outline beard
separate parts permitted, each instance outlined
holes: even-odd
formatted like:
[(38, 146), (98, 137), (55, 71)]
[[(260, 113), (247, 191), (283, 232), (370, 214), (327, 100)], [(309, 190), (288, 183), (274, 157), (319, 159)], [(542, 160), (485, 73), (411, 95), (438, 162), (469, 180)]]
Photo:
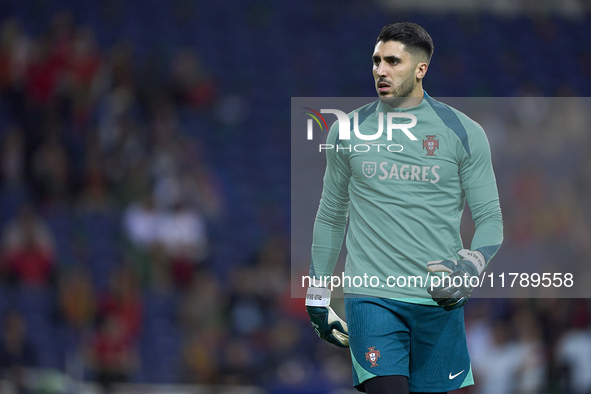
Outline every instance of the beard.
[[(392, 87), (391, 96), (380, 96), (379, 99), (383, 102), (393, 107), (399, 107), (408, 106), (407, 101), (414, 101), (415, 98), (409, 97), (414, 89), (415, 84), (414, 78), (410, 77), (403, 81), (400, 85)], [(417, 104), (421, 101), (422, 98), (416, 98)]]
[(404, 98), (409, 97), (412, 92), (414, 88), (414, 79), (412, 78), (408, 78), (401, 84), (399, 86), (393, 87), (393, 96), (397, 98)]

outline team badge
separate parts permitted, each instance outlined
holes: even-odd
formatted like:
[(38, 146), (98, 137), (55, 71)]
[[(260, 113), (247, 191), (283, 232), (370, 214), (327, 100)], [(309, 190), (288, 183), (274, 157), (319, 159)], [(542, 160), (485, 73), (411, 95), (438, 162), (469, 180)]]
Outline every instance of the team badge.
[(377, 170), (377, 162), (363, 162), (362, 165), (362, 171), (364, 175), (368, 178), (371, 178), (376, 174)]
[(375, 350), (375, 347), (372, 347), (368, 348), (368, 352), (365, 354), (366, 360), (371, 362), (371, 367), (375, 367), (378, 366), (377, 361), (378, 358), (380, 358), (380, 352), (379, 350)]
[(435, 139), (436, 135), (426, 135), (427, 140), (423, 139), (423, 149), (424, 149), (428, 150), (426, 156), (435, 156), (434, 151), (439, 148), (439, 139)]

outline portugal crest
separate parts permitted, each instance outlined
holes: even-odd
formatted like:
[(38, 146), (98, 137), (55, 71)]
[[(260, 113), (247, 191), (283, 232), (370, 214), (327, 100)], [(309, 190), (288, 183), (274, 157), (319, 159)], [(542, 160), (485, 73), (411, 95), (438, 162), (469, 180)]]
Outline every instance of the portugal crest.
[(439, 139), (435, 139), (436, 135), (425, 135), (426, 139), (423, 139), (423, 149), (427, 149), (427, 153), (426, 156), (435, 156), (434, 151), (439, 148)]
[(366, 361), (370, 361), (371, 363), (371, 367), (375, 367), (378, 366), (377, 361), (378, 358), (380, 358), (380, 352), (379, 350), (375, 350), (375, 347), (370, 347), (365, 355), (366, 357)]
[(362, 171), (364, 175), (368, 178), (371, 178), (376, 174), (377, 170), (377, 162), (365, 162), (365, 160), (362, 164)]

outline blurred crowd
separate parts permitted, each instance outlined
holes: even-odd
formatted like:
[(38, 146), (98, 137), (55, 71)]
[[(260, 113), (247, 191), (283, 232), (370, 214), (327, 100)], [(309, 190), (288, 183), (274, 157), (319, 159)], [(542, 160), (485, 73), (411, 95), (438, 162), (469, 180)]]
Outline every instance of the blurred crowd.
[[(591, 227), (591, 164), (587, 152), (591, 146), (591, 136), (588, 132), (590, 121), (591, 99), (574, 97), (571, 91), (565, 90), (562, 97), (546, 98), (534, 89), (527, 91), (529, 97), (498, 98), (482, 102), (490, 108), (484, 111), (475, 110), (474, 114), (487, 132), (491, 145), (504, 219), (505, 241), (490, 267), (499, 272), (570, 272), (584, 290), (590, 277)], [(553, 295), (566, 294), (561, 288), (532, 294), (531, 288), (522, 293), (543, 298), (472, 299), (466, 308), (466, 324), (475, 380), (481, 383), (471, 392), (486, 393), (514, 392), (519, 393), (587, 393), (591, 391), (591, 303), (586, 293), (580, 298), (547, 298)], [(463, 240), (470, 239), (474, 228), (465, 221)]]
[[(63, 372), (74, 378), (94, 380), (106, 387), (118, 382), (260, 385), (275, 393), (324, 392), (351, 384), (350, 354), (317, 339), (300, 300), (290, 298), (289, 192), (289, 96), (373, 95), (368, 54), (380, 27), (394, 21), (378, 12), (364, 14), (376, 25), (361, 27), (355, 38), (344, 28), (344, 41), (328, 40), (327, 52), (305, 40), (348, 24), (360, 11), (352, 2), (328, 18), (322, 5), (298, 8), (289, 1), (276, 6), (263, 1), (244, 5), (244, 18), (204, 6), (197, 11), (187, 2), (176, 2), (170, 29), (189, 41), (159, 48), (157, 42), (139, 44), (125, 34), (142, 36), (171, 16), (154, 12), (131, 13), (144, 25), (126, 28), (123, 8), (84, 18), (103, 18), (107, 29), (77, 21), (76, 13), (37, 10), (44, 23), (4, 15), (0, 22), (0, 223), (2, 231), (0, 262), (0, 365), (2, 376), (25, 389), (29, 367)], [(588, 277), (591, 236), (591, 171), (588, 100), (534, 101), (507, 98), (504, 119), (472, 116), (482, 124), (490, 138), (505, 220), (505, 242), (493, 264), (531, 269), (543, 265), (569, 264), (580, 278)], [(591, 391), (591, 303), (586, 299), (471, 300), (466, 307), (466, 319), (477, 385), (473, 393), (547, 392), (584, 393)], [(475, 95), (574, 96), (591, 93), (589, 39), (580, 36), (588, 22), (546, 19), (526, 24), (521, 38), (528, 48), (560, 44), (565, 53), (566, 78), (546, 60), (540, 66), (541, 79), (519, 77), (528, 67), (519, 62), (520, 43), (514, 43), (481, 69), (474, 69), (468, 54), (453, 49), (467, 44), (475, 57), (506, 39), (515, 28), (486, 30), (493, 23), (487, 16), (462, 23), (444, 18), (420, 20), (435, 39), (436, 51), (427, 90), (431, 96)], [(295, 22), (313, 26), (290, 48), (285, 30)], [(233, 26), (234, 38), (212, 35), (218, 29)], [(484, 42), (468, 44), (474, 32), (482, 32)], [(346, 53), (346, 61), (336, 64), (332, 52)], [(204, 46), (191, 45), (193, 27)], [(500, 70), (503, 76), (491, 81), (487, 73)], [(565, 36), (582, 46), (563, 45)], [(443, 25), (459, 34), (442, 34)], [(466, 222), (464, 239), (472, 235)], [(204, 23), (187, 23), (193, 16)], [(352, 73), (342, 82), (339, 73)]]
[[(227, 229), (248, 230), (226, 222), (229, 212), (221, 176), (207, 159), (203, 142), (195, 134), (203, 131), (184, 132), (180, 116), (212, 119), (221, 106), (227, 105), (193, 49), (180, 49), (172, 54), (158, 82), (135, 62), (133, 46), (124, 40), (108, 48), (98, 46), (91, 27), (76, 25), (70, 12), (55, 13), (46, 31), (35, 37), (25, 32), (17, 19), (5, 19), (0, 24), (1, 188), (2, 245), (0, 259), (0, 316), (4, 322), (0, 351), (2, 375), (26, 391), (26, 367), (53, 368), (82, 379), (97, 381), (107, 389), (116, 382), (261, 384), (275, 381), (284, 353), (300, 346), (299, 324), (304, 320), (301, 308), (290, 317), (283, 309), (292, 302), (287, 284), (289, 272), (289, 245), (285, 232), (265, 237), (247, 253), (237, 270), (214, 270), (214, 250), (233, 246), (210, 237)], [(82, 361), (82, 369), (71, 366)]]

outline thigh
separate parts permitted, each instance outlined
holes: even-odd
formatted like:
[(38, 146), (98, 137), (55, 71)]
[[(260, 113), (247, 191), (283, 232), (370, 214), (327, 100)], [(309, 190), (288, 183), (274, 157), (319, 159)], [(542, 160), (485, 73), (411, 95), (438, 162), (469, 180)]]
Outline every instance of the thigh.
[(411, 342), (409, 387), (411, 392), (440, 392), (451, 391), (474, 383), (473, 382), (465, 332), (463, 308), (446, 312), (442, 307), (417, 305), (411, 307), (413, 318), (410, 331)]
[(409, 377), (410, 347), (410, 330), (403, 317), (391, 309), (388, 304), (388, 300), (372, 297), (349, 296), (345, 299), (346, 317), (349, 334), (349, 340), (353, 366), (353, 374), (354, 386), (358, 386), (367, 380), (379, 376), (399, 375)]

